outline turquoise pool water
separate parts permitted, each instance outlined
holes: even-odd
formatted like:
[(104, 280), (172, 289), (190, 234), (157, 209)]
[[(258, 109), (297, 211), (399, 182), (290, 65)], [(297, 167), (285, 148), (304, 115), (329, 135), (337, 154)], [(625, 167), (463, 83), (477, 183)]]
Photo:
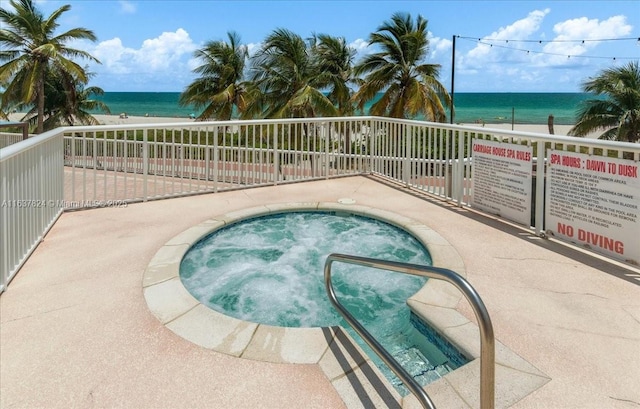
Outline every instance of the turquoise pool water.
[[(330, 304), (324, 287), (323, 268), (327, 255), (335, 252), (426, 265), (432, 265), (429, 253), (415, 238), (403, 230), (379, 220), (348, 214), (306, 211), (282, 213), (244, 220), (216, 231), (200, 240), (185, 254), (180, 267), (180, 277), (185, 287), (203, 304), (219, 312), (242, 320), (283, 327), (323, 327), (337, 325), (345, 327), (401, 392), (406, 392), (390, 371), (382, 364), (343, 320)], [(338, 298), (389, 351), (423, 384), (433, 381), (457, 366), (423, 336), (413, 323), (405, 301), (425, 284), (425, 278), (337, 263), (333, 267), (333, 282)]]

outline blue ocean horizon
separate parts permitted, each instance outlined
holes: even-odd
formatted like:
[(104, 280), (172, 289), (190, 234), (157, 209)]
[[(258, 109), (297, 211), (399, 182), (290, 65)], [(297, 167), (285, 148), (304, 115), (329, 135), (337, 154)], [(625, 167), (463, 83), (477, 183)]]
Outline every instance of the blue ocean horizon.
[[(454, 123), (506, 123), (527, 124), (547, 124), (549, 115), (554, 115), (554, 124), (563, 125), (573, 125), (576, 121), (577, 113), (581, 103), (586, 100), (594, 97), (587, 93), (454, 93), (455, 114)], [(123, 113), (134, 116), (171, 117), (187, 118), (192, 114), (198, 115), (200, 112), (191, 107), (180, 106), (179, 102), (180, 92), (105, 92), (102, 96), (96, 97), (107, 105), (114, 116)], [(364, 115), (373, 102), (365, 107)]]

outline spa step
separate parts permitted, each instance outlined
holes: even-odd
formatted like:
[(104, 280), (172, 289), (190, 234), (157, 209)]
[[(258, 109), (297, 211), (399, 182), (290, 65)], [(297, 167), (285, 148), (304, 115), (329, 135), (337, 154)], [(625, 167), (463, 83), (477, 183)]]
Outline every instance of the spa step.
[(362, 350), (346, 332), (340, 327), (322, 328), (328, 347), (319, 364), (345, 403), (348, 408), (381, 408), (402, 409), (402, 397)]

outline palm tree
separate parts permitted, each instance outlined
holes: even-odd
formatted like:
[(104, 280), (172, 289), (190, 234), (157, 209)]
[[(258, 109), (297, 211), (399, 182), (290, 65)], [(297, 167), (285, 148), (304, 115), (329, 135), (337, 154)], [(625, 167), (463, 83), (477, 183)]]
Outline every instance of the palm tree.
[[(101, 111), (108, 114), (110, 113), (108, 106), (103, 102), (91, 97), (105, 94), (102, 89), (94, 86), (85, 88), (85, 84), (72, 77), (67, 73), (61, 72), (50, 71), (47, 76), (45, 87), (46, 100), (44, 113), (46, 118), (43, 124), (43, 129), (46, 131), (62, 125), (73, 125), (77, 122), (83, 125), (100, 125), (99, 121), (91, 115), (90, 111)], [(37, 113), (34, 107), (25, 116), (27, 121), (34, 122), (37, 118)]]
[(578, 120), (575, 126), (569, 131), (569, 135), (580, 136), (585, 136), (595, 131), (605, 131), (598, 137), (600, 139), (636, 142), (640, 141), (640, 66), (637, 60), (620, 67), (605, 69), (597, 76), (588, 80), (582, 84), (582, 91), (604, 97), (600, 99), (592, 99), (584, 102), (578, 112)]
[[(86, 84), (88, 77), (84, 69), (70, 58), (80, 57), (99, 62), (87, 52), (65, 46), (68, 41), (83, 40), (97, 41), (93, 32), (84, 28), (75, 28), (58, 35), (54, 33), (59, 24), (58, 20), (64, 12), (70, 10), (70, 5), (64, 5), (45, 18), (41, 12), (36, 8), (33, 0), (9, 0), (14, 12), (0, 8), (0, 19), (3, 23), (3, 27), (0, 31), (0, 43), (3, 47), (0, 53), (0, 62), (5, 62), (0, 68), (0, 82), (9, 82), (5, 95), (19, 96), (22, 103), (35, 105), (37, 112), (37, 133), (41, 133), (43, 129), (45, 102), (45, 81), (50, 70), (55, 69), (68, 74)], [(8, 105), (8, 101), (3, 101), (3, 105)]]
[[(260, 109), (264, 118), (305, 118), (321, 116), (337, 116), (338, 110), (321, 89), (326, 84), (322, 81), (318, 68), (318, 60), (313, 57), (312, 45), (308, 46), (300, 36), (286, 29), (276, 29), (265, 40), (261, 48), (254, 56), (252, 62), (252, 80), (255, 84), (259, 98), (254, 101), (253, 111)], [(302, 146), (302, 138), (306, 137), (308, 142), (308, 149), (313, 150), (318, 148), (309, 138), (317, 128), (304, 124), (296, 124), (293, 131), (294, 138), (293, 143), (297, 146)], [(314, 155), (308, 157), (312, 172), (315, 176)], [(279, 163), (284, 164), (288, 159), (283, 157)]]
[[(356, 85), (357, 81), (353, 70), (355, 50), (347, 45), (346, 40), (342, 37), (335, 37), (324, 34), (313, 35), (310, 41), (312, 54), (316, 61), (318, 72), (317, 80), (320, 87), (328, 92), (327, 97), (337, 108), (340, 116), (352, 116), (355, 110), (351, 100), (353, 93), (351, 85)], [(344, 123), (337, 123), (336, 130), (340, 136), (344, 136), (344, 151), (348, 156), (351, 152), (351, 126)]]
[(310, 49), (302, 38), (298, 35), (285, 29), (277, 29), (266, 38), (261, 48), (253, 58), (252, 78), (260, 92), (261, 98), (260, 102), (264, 118), (292, 118), (326, 116), (336, 116), (338, 111), (331, 101), (321, 90), (324, 84), (319, 75), (317, 61), (312, 57)]
[(427, 21), (419, 14), (414, 25), (410, 14), (397, 13), (392, 16), (391, 21), (384, 22), (369, 38), (369, 45), (379, 46), (380, 51), (365, 57), (354, 69), (357, 76), (365, 75), (362, 85), (354, 96), (358, 109), (362, 110), (367, 102), (374, 99), (380, 92), (384, 92), (380, 99), (372, 105), (369, 113), (373, 115), (401, 118), (412, 117), (423, 114), (426, 120), (443, 122), (447, 119), (444, 105), (450, 106), (451, 99), (445, 88), (437, 79), (441, 65), (422, 63), (429, 51), (429, 41), (427, 37)]
[(327, 96), (338, 109), (341, 116), (351, 116), (354, 111), (354, 107), (351, 101), (352, 91), (350, 85), (356, 83), (356, 79), (353, 74), (354, 57), (356, 53), (354, 49), (348, 46), (344, 37), (335, 37), (324, 34), (314, 35), (310, 38), (311, 45), (311, 52), (316, 61), (318, 73), (316, 80), (320, 87), (329, 91)]
[(191, 83), (180, 96), (180, 104), (184, 106), (191, 105), (198, 109), (204, 109), (197, 119), (202, 120), (212, 119), (225, 120), (230, 120), (236, 107), (239, 112), (244, 112), (248, 104), (248, 84), (243, 82), (245, 64), (248, 58), (248, 50), (246, 46), (240, 44), (240, 36), (234, 32), (227, 32), (229, 42), (221, 41), (211, 41), (206, 43), (204, 47), (195, 52), (194, 56), (202, 61), (202, 64), (192, 71), (202, 76)]
[(15, 103), (10, 101), (9, 100), (7, 105), (1, 103), (1, 101), (5, 101), (5, 92), (3, 91), (6, 87), (6, 85), (0, 83), (0, 119), (9, 121), (9, 115), (15, 108)]

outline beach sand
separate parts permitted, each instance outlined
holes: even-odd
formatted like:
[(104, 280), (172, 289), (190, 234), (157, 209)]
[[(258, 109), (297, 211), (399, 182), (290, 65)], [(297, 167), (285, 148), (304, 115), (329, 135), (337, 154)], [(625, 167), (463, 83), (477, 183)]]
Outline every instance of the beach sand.
[(194, 120), (188, 117), (172, 117), (140, 116), (129, 116), (122, 118), (118, 115), (111, 115), (97, 114), (93, 116), (103, 125), (116, 125), (139, 124), (168, 123), (174, 123), (195, 122)]
[[(509, 123), (492, 124), (488, 123), (483, 126), (478, 124), (470, 123), (466, 124), (460, 124), (462, 125), (476, 127), (481, 127), (485, 129), (511, 130), (516, 131), (549, 134), (548, 124), (514, 124), (513, 126)], [(566, 136), (573, 125), (556, 125), (554, 127), (554, 134), (559, 135)]]
[[(137, 124), (160, 123), (194, 122), (191, 118), (156, 117), (130, 116), (124, 120), (117, 115), (94, 115), (101, 123), (106, 125), (123, 124)], [(514, 124), (514, 131), (541, 133), (548, 134), (548, 124)], [(512, 130), (512, 124), (485, 124), (484, 129)], [(556, 135), (566, 135), (572, 127), (571, 125), (554, 125), (554, 130)], [(482, 125), (474, 124), (462, 124), (462, 125), (478, 127)]]
[[(95, 114), (94, 117), (99, 121), (101, 125), (116, 125), (139, 124), (168, 123), (175, 123), (194, 122), (194, 120), (187, 117), (164, 117), (148, 116), (150, 117), (142, 116), (129, 116), (122, 118), (118, 115)], [(25, 114), (19, 113), (13, 113), (9, 115), (9, 121), (20, 121)]]
[[(122, 118), (118, 115), (113, 115), (97, 114), (93, 116), (103, 125), (120, 125), (164, 123), (183, 123), (196, 122), (192, 119), (187, 117), (162, 117), (130, 116)], [(548, 134), (548, 124), (513, 124), (513, 130), (515, 131)], [(475, 127), (481, 127), (487, 130), (493, 129), (502, 130), (512, 130), (512, 126), (510, 123), (492, 124), (487, 123), (483, 126), (478, 124), (470, 123), (471, 124), (460, 124)], [(554, 125), (554, 129), (555, 135), (567, 135), (568, 131), (572, 128), (572, 125)], [(23, 114), (9, 114), (10, 121), (18, 121), (22, 118)]]

